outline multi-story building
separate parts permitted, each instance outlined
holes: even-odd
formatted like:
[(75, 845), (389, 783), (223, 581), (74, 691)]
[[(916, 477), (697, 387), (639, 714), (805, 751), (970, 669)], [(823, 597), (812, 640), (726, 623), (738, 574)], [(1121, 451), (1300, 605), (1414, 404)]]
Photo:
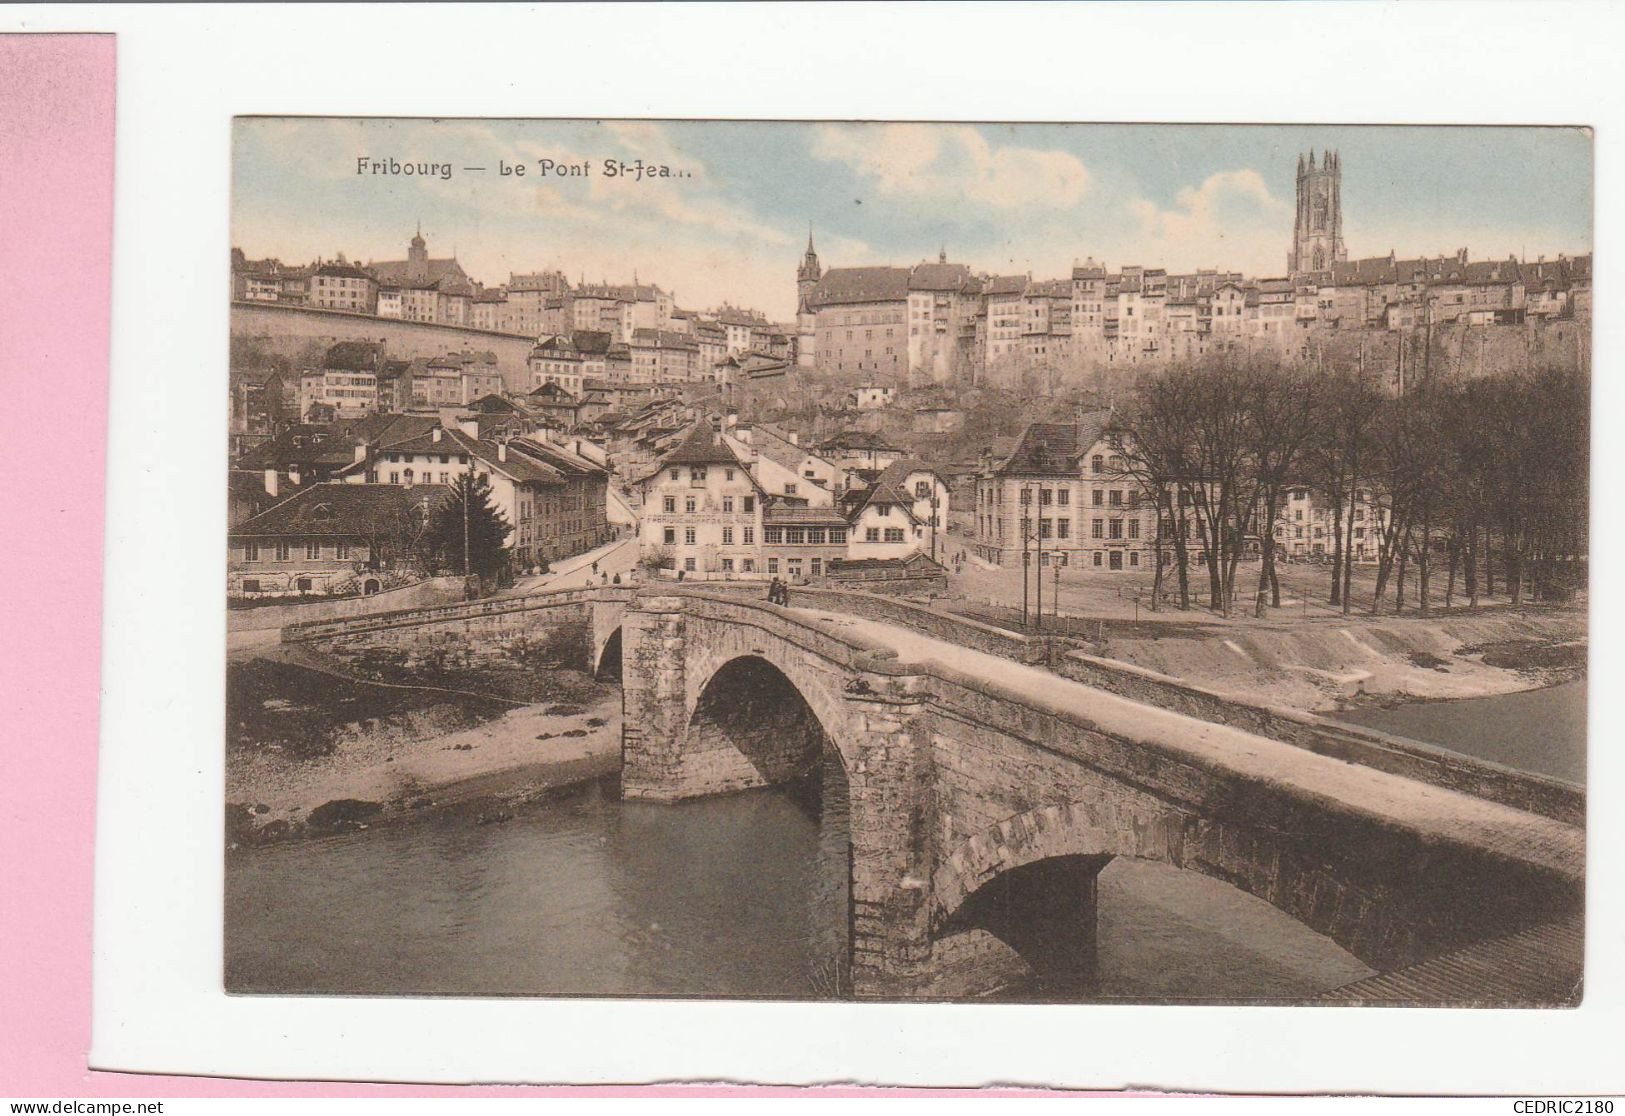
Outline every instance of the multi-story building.
[(469, 324), (475, 285), (455, 258), (431, 259), (420, 229), (409, 243), (407, 260), (370, 262), (364, 266), (377, 283), (378, 315), (408, 320), (463, 325)]
[(573, 326), (564, 313), (564, 303), (570, 292), (570, 286), (563, 273), (555, 271), (511, 275), (505, 287), (503, 313), (494, 317), (503, 331), (539, 338), (545, 334), (557, 334), (569, 331)]
[(814, 347), (817, 367), (828, 372), (878, 376), (895, 383), (906, 382), (909, 369), (907, 321), (910, 269), (890, 267), (833, 268), (823, 273), (814, 293)]
[(1288, 258), (1288, 275), (1311, 271), (1319, 272), (1345, 260), (1347, 252), (1343, 242), (1340, 185), (1341, 171), (1339, 154), (1334, 151), (1326, 151), (1317, 169), (1315, 154), (1311, 149), (1306, 162), (1300, 154), (1297, 173), (1296, 206), (1293, 246)]
[(643, 556), (659, 554), (671, 569), (687, 575), (723, 576), (759, 573), (764, 493), (747, 464), (722, 437), (701, 421), (661, 459), (658, 468), (641, 480), (642, 508), (638, 537)]
[(694, 337), (683, 333), (664, 329), (640, 328), (635, 330), (628, 345), (635, 381), (655, 383), (676, 383), (689, 382), (699, 378), (699, 347)]
[(437, 505), (449, 495), (450, 489), (436, 485), (408, 487), (356, 486), (337, 482), (305, 485), (289, 496), (231, 529), (228, 540), (228, 595), (239, 597), (327, 594), (369, 594), (415, 576), (413, 548)]
[(532, 390), (554, 383), (572, 395), (579, 395), (585, 378), (584, 358), (571, 336), (554, 334), (541, 338), (531, 352), (528, 361)]
[(377, 308), (377, 284), (371, 275), (356, 267), (341, 261), (317, 265), (309, 280), (308, 304), (316, 308), (342, 310), (354, 313), (374, 314)]
[(986, 469), (976, 489), (974, 550), (985, 560), (1002, 565), (1020, 565), (1026, 552), (1029, 563), (1128, 572), (1155, 565), (1156, 507), (1130, 474), (1111, 436), (1110, 411), (1084, 413), (1073, 423), (1031, 423), (1009, 456)]
[(814, 507), (791, 505), (775, 501), (768, 504), (763, 514), (763, 538), (759, 570), (769, 577), (782, 577), (792, 582), (824, 576), (832, 563), (848, 558), (850, 525), (845, 517), (832, 506)]
[(981, 311), (982, 284), (965, 265), (948, 263), (944, 247), (935, 263), (921, 263), (910, 270), (908, 285), (908, 363), (911, 382), (917, 385), (938, 384), (970, 379), (976, 358), (977, 319)]

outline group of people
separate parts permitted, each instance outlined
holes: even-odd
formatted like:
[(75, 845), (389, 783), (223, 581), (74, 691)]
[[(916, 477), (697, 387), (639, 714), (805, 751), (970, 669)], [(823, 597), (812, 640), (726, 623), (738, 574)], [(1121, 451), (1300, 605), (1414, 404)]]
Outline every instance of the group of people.
[(789, 606), (789, 584), (775, 577), (769, 581), (767, 601), (783, 606)]

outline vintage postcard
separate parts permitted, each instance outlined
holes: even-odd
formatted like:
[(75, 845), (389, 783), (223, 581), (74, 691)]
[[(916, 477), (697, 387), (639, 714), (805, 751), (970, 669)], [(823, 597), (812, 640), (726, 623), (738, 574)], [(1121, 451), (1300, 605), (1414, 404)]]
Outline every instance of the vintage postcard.
[(223, 981), (231, 994), (1563, 1007), (1582, 997), (1592, 265), (1592, 136), (1575, 128), (1089, 125), (239, 117), (232, 132)]

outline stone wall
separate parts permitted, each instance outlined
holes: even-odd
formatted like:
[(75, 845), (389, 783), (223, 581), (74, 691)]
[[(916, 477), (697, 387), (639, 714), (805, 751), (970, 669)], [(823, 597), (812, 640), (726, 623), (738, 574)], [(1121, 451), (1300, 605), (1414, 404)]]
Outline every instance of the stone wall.
[(462, 578), (439, 577), (366, 596), (231, 609), (227, 611), (228, 631), (258, 631), (282, 628), (289, 625), (346, 618), (458, 602), (463, 596)]
[(231, 304), (231, 334), (253, 339), (274, 352), (293, 358), (313, 343), (326, 347), (344, 341), (383, 341), (390, 359), (428, 358), (466, 350), (494, 352), (506, 391), (529, 391), (528, 357), (535, 340), (529, 337), (458, 326), (413, 322), (331, 310), (237, 301)]
[(465, 669), (518, 663), (543, 668), (564, 667), (592, 672), (603, 642), (625, 608), (630, 591), (575, 590), (515, 599), (502, 598), (284, 627), (283, 642), (307, 642), (340, 659), (353, 661), (386, 652), (403, 668), (432, 663), (443, 669)]
[(1242, 703), (1132, 665), (1072, 651), (1054, 658), (1051, 666), (1058, 674), (1118, 695), (1213, 722), (1233, 726), (1315, 752), (1527, 810), (1574, 825), (1584, 825), (1585, 791), (1570, 784), (1369, 729), (1354, 729), (1311, 714)]

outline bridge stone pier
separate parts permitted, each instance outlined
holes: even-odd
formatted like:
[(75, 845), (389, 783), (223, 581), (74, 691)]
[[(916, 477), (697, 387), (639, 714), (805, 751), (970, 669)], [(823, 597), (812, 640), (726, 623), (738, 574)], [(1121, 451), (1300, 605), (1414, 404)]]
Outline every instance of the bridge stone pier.
[[(1023, 970), (1066, 985), (1094, 975), (1097, 875), (1116, 856), (1150, 859), (1217, 879), (1264, 900), (1385, 974), (1577, 915), (1583, 894), (1584, 831), (1570, 821), (1123, 697), (986, 653), (996, 637), (970, 629), (958, 645), (940, 613), (910, 628), (876, 622), (875, 609), (907, 609), (825, 594), (814, 608), (787, 608), (721, 589), (666, 586), (573, 591), (315, 625), (284, 635), (338, 646), (406, 640), (470, 655), (557, 623), (577, 626), (586, 669), (611, 671), (618, 651), (624, 704), (622, 794), (669, 802), (797, 780), (833, 756), (846, 782), (849, 811), (852, 991), (860, 998), (915, 999), (983, 995)], [(1499, 787), (1522, 776), (1498, 768)]]

